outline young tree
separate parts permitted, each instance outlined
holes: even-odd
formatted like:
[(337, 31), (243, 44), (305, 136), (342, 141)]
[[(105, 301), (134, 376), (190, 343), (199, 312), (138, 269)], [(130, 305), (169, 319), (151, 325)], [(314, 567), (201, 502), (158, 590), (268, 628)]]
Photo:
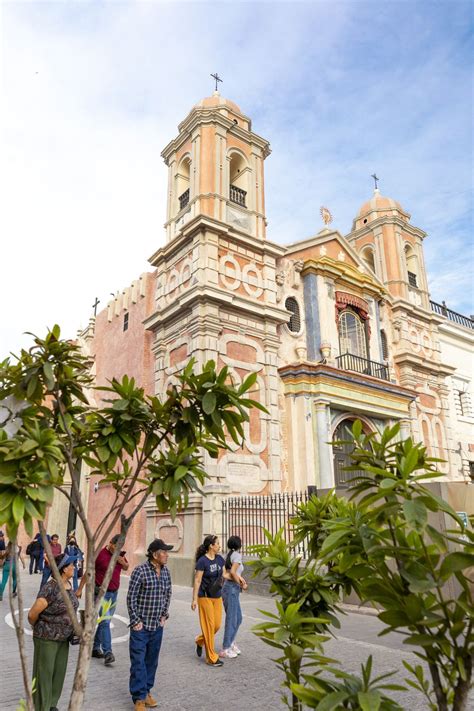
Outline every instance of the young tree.
[[(293, 695), (293, 709), (297, 708), (295, 698), (320, 711), (332, 709), (395, 709), (398, 705), (384, 695), (382, 689), (403, 689), (380, 678), (370, 681), (371, 660), (363, 667), (361, 676), (347, 675), (318, 657), (323, 651), (320, 638), (314, 646), (316, 656), (312, 658), (311, 643), (301, 644), (302, 657), (316, 668), (310, 676), (290, 666), (289, 629), (283, 615), (287, 599), (303, 610), (313, 590), (312, 616), (325, 617), (317, 605), (319, 595), (323, 597), (332, 614), (337, 614), (338, 590), (354, 590), (364, 602), (372, 603), (379, 611), (378, 617), (387, 626), (382, 633), (395, 632), (401, 634), (430, 670), (431, 686), (422, 665), (404, 665), (413, 676), (405, 681), (424, 695), (430, 709), (461, 711), (467, 708), (469, 691), (471, 687), (474, 646), (473, 625), (473, 591), (474, 535), (449, 506), (426, 486), (426, 481), (442, 476), (434, 469), (436, 460), (427, 457), (425, 448), (409, 439), (400, 442), (398, 426), (386, 429), (381, 436), (363, 434), (360, 421), (353, 425), (353, 471), (359, 472), (349, 487), (350, 503), (332, 493), (321, 499), (315, 497), (301, 506), (294, 522), (296, 533), (293, 547), (305, 540), (310, 559), (303, 566), (292, 556), (281, 538), (273, 540), (262, 551), (255, 569), (265, 572), (272, 580), (272, 590), (283, 603), (271, 626), (257, 625), (257, 634), (284, 651), (284, 657), (277, 661), (285, 673), (286, 683)], [(439, 530), (431, 518), (442, 513), (452, 522), (453, 529)], [(291, 642), (298, 645), (297, 637), (306, 638), (304, 630), (293, 628)]]
[[(0, 400), (8, 414), (0, 431), (0, 524), (6, 524), (9, 537), (15, 541), (20, 523), (32, 536), (34, 521), (38, 522), (54, 576), (61, 589), (81, 646), (68, 710), (77, 711), (83, 704), (95, 627), (102, 597), (109, 583), (115, 563), (132, 522), (150, 495), (154, 496), (159, 511), (175, 514), (187, 506), (190, 492), (199, 491), (207, 477), (202, 460), (202, 450), (215, 459), (220, 449), (229, 447), (227, 433), (237, 445), (243, 442), (243, 425), (250, 407), (266, 408), (246, 396), (257, 378), (252, 374), (237, 388), (232, 387), (226, 366), (219, 373), (211, 360), (196, 374), (192, 360), (177, 378), (177, 384), (169, 387), (164, 400), (148, 396), (127, 375), (100, 389), (108, 398), (101, 407), (91, 407), (87, 396), (94, 384), (90, 372), (91, 363), (74, 343), (61, 339), (59, 326), (55, 326), (44, 339), (34, 336), (34, 345), (20, 354), (13, 362), (9, 358), (0, 364)], [(66, 496), (77, 513), (86, 537), (85, 575), (86, 579), (84, 627), (80, 626), (55, 565), (43, 523), (55, 494)], [(113, 504), (96, 530), (92, 530), (86, 515), (86, 507), (80, 488), (80, 474), (83, 461), (104, 482), (111, 484), (115, 493)], [(119, 527), (120, 537), (98, 595), (94, 597), (94, 567), (97, 554)], [(20, 620), (17, 630), (19, 640), (28, 711), (32, 710), (32, 697), (23, 646), (21, 617), (22, 603), (20, 586), (18, 603)], [(69, 478), (70, 488), (64, 486)]]

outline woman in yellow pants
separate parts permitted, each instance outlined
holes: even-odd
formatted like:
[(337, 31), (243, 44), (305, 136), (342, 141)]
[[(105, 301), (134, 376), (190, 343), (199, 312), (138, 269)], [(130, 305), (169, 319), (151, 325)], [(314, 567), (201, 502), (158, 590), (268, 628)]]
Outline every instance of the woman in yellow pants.
[(220, 545), (218, 537), (214, 535), (208, 535), (196, 551), (196, 561), (193, 591), (192, 610), (198, 607), (201, 630), (201, 634), (195, 639), (198, 658), (202, 656), (203, 647), (205, 647), (207, 664), (214, 667), (222, 667), (223, 663), (216, 651), (214, 645), (214, 638), (221, 625), (222, 613), (222, 586), (225, 573), (225, 560), (219, 555)]

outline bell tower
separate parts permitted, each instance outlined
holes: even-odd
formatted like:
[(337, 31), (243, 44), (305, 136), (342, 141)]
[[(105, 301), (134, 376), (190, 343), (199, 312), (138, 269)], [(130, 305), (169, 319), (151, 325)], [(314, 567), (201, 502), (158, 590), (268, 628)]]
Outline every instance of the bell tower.
[(246, 233), (260, 239), (265, 239), (264, 172), (264, 160), (270, 154), (269, 142), (252, 132), (251, 121), (234, 102), (222, 97), (216, 90), (213, 95), (198, 102), (178, 127), (178, 136), (167, 145), (162, 154), (168, 169), (168, 194), (166, 230), (168, 242), (174, 239), (188, 222), (199, 216), (205, 216), (236, 227)]
[[(155, 269), (156, 286), (153, 312), (145, 322), (145, 327), (153, 333), (155, 391), (160, 397), (192, 357), (199, 367), (212, 358), (221, 369), (225, 364), (236, 387), (252, 372), (258, 378), (250, 396), (263, 404), (269, 413), (253, 410), (244, 428), (245, 441), (242, 447), (231, 444), (231, 450), (219, 452), (219, 459), (203, 458), (209, 479), (204, 488), (208, 495), (203, 501), (198, 495), (194, 507), (183, 513), (184, 540), (191, 541), (184, 555), (191, 555), (202, 532), (220, 531), (222, 498), (230, 494), (269, 493), (279, 491), (282, 485), (280, 418), (278, 404), (279, 378), (277, 369), (279, 342), (278, 325), (288, 322), (288, 312), (277, 300), (276, 264), (286, 249), (267, 240), (264, 199), (264, 160), (270, 153), (269, 143), (252, 131), (251, 121), (234, 102), (225, 99), (217, 92), (197, 103), (179, 126), (178, 135), (167, 145), (162, 154), (168, 169), (166, 244), (149, 259)], [(149, 511), (153, 519), (159, 520), (159, 512)]]

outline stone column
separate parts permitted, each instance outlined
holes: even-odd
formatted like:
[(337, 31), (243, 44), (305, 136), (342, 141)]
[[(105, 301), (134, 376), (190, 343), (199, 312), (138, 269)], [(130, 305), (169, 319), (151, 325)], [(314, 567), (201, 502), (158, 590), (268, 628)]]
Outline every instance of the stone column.
[(320, 360), (320, 355), (321, 336), (320, 329), (320, 323), (317, 288), (317, 276), (313, 273), (306, 273), (303, 278), (304, 290), (305, 315), (307, 347), (307, 354), (308, 360)]
[(334, 478), (332, 460), (332, 447), (330, 443), (331, 437), (330, 431), (329, 402), (324, 400), (317, 400), (314, 404), (316, 419), (317, 447), (318, 471), (319, 483), (318, 481), (318, 488), (323, 489), (333, 488), (334, 484)]

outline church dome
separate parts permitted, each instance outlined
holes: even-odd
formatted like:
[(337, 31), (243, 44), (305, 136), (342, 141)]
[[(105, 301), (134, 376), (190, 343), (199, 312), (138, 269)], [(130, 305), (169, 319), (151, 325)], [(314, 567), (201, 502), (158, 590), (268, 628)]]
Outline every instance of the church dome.
[(226, 108), (236, 113), (242, 114), (240, 107), (234, 102), (221, 96), (219, 92), (215, 91), (212, 96), (204, 98), (202, 100), (195, 104), (195, 108), (216, 108), (220, 109), (222, 108)]
[(381, 217), (388, 216), (396, 216), (407, 222), (409, 221), (410, 215), (406, 213), (399, 202), (389, 197), (382, 196), (379, 190), (375, 188), (373, 197), (362, 204), (353, 222), (353, 230), (358, 229), (375, 220)]

